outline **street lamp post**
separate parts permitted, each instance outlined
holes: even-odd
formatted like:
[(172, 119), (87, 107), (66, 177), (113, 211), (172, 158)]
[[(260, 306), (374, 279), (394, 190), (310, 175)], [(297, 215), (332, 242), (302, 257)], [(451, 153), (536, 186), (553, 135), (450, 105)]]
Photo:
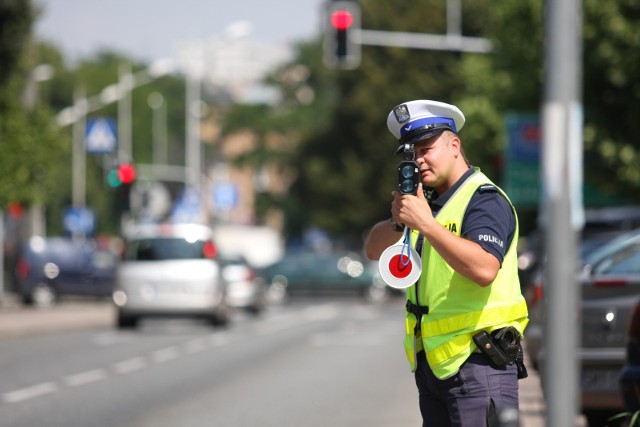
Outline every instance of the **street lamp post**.
[(87, 104), (84, 89), (79, 88), (75, 90), (74, 99), (74, 104), (78, 110), (77, 113), (82, 115), (83, 120), (76, 120), (73, 122), (72, 135), (72, 161), (73, 165), (72, 172), (72, 206), (75, 208), (83, 208), (86, 204), (86, 160), (84, 142), (84, 136), (86, 128), (86, 110)]
[(131, 71), (131, 65), (127, 63), (122, 63), (119, 68), (118, 99), (118, 159), (120, 164), (132, 161), (133, 157), (132, 148), (132, 116), (131, 93), (134, 86), (135, 79)]
[(186, 85), (186, 112), (185, 110), (186, 130), (185, 165), (187, 170), (186, 182), (197, 191), (200, 191), (201, 158), (201, 140), (200, 123), (202, 106), (201, 105), (201, 83), (204, 65), (203, 50), (202, 43), (198, 41), (189, 44), (187, 50)]
[(147, 102), (152, 111), (152, 121), (153, 161), (154, 165), (166, 165), (168, 161), (167, 148), (167, 107), (164, 97), (158, 92), (154, 92), (149, 95)]

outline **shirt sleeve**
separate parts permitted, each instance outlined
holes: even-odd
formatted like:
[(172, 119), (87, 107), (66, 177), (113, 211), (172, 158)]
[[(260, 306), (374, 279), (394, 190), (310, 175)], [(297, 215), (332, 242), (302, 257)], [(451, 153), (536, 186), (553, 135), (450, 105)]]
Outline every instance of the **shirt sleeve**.
[(479, 190), (472, 196), (464, 216), (461, 235), (471, 241), (478, 243), (485, 250), (495, 256), (501, 264), (512, 241), (515, 230), (515, 216), (512, 207), (503, 196), (494, 188)]

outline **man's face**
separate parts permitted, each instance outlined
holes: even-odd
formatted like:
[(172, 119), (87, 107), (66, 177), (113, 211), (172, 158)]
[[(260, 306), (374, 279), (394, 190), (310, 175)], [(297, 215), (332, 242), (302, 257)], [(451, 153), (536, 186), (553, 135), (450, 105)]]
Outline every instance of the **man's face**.
[(422, 184), (427, 187), (436, 188), (440, 187), (448, 182), (452, 170), (455, 164), (456, 150), (460, 143), (456, 144), (457, 137), (449, 132), (445, 131), (433, 137), (415, 143), (415, 150), (416, 162), (419, 164)]

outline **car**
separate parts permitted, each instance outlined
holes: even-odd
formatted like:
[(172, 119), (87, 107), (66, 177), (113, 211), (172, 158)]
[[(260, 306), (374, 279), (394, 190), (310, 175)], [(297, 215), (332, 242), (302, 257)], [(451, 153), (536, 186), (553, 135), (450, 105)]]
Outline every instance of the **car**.
[(135, 227), (133, 231), (125, 237), (125, 250), (122, 262), (118, 265), (113, 301), (116, 307), (116, 327), (123, 329), (135, 328), (141, 318), (163, 316), (204, 318), (217, 327), (228, 323), (228, 311), (225, 295), (226, 288), (222, 274), (222, 268), (218, 258), (218, 250), (212, 238), (212, 231), (209, 226), (198, 224), (168, 224), (146, 224)]
[(369, 301), (378, 302), (385, 300), (388, 295), (388, 289), (377, 273), (377, 264), (364, 261), (357, 253), (351, 252), (317, 251), (290, 251), (279, 261), (261, 270), (260, 274), (269, 286), (269, 293), (282, 299), (302, 295), (359, 295)]
[[(625, 331), (640, 292), (640, 228), (623, 234), (594, 250), (585, 258), (583, 267), (577, 277), (577, 281), (581, 289), (581, 338), (577, 356), (580, 362), (580, 384), (581, 410), (586, 417), (590, 426), (602, 426), (609, 417), (623, 411), (624, 407), (618, 383), (621, 370), (625, 360)], [(541, 372), (545, 370), (544, 342), (537, 361)]]
[(74, 296), (108, 298), (113, 291), (116, 270), (119, 258), (116, 252), (100, 245), (96, 240), (64, 237), (50, 237), (34, 236), (22, 243), (14, 274), (14, 289), (25, 305), (33, 305), (39, 307), (46, 307), (55, 304), (59, 299)]
[[(525, 331), (525, 342), (526, 350), (534, 367), (538, 366), (539, 353), (543, 344), (544, 302), (544, 284), (546, 261), (544, 251), (544, 230), (540, 228), (534, 230), (527, 236), (525, 246), (518, 256), (518, 264), (522, 290), (528, 305), (530, 322)], [(582, 230), (578, 256), (579, 260), (579, 268), (583, 268), (587, 260), (593, 252), (609, 241), (622, 234), (640, 227), (640, 206), (614, 206), (585, 210), (585, 223)]]
[(620, 390), (622, 395), (626, 410), (631, 413), (635, 413), (640, 410), (640, 299), (636, 299), (627, 326), (625, 338), (626, 342), (625, 363), (622, 369), (620, 377)]
[(255, 268), (240, 254), (226, 253), (221, 253), (220, 258), (222, 272), (222, 276), (226, 284), (226, 304), (231, 308), (244, 310), (254, 315), (258, 315), (265, 309), (267, 302), (267, 286), (265, 280), (256, 274)]

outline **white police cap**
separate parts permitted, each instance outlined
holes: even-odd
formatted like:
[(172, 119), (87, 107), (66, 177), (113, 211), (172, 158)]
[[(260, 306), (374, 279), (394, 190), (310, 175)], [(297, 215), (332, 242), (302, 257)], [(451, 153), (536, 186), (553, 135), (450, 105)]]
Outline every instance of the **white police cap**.
[(412, 144), (440, 133), (445, 130), (450, 130), (457, 134), (463, 126), (465, 122), (465, 118), (463, 114), (456, 106), (436, 101), (426, 100), (416, 100), (401, 104), (392, 109), (387, 118), (387, 125), (390, 131), (398, 140), (401, 146), (405, 144)]

